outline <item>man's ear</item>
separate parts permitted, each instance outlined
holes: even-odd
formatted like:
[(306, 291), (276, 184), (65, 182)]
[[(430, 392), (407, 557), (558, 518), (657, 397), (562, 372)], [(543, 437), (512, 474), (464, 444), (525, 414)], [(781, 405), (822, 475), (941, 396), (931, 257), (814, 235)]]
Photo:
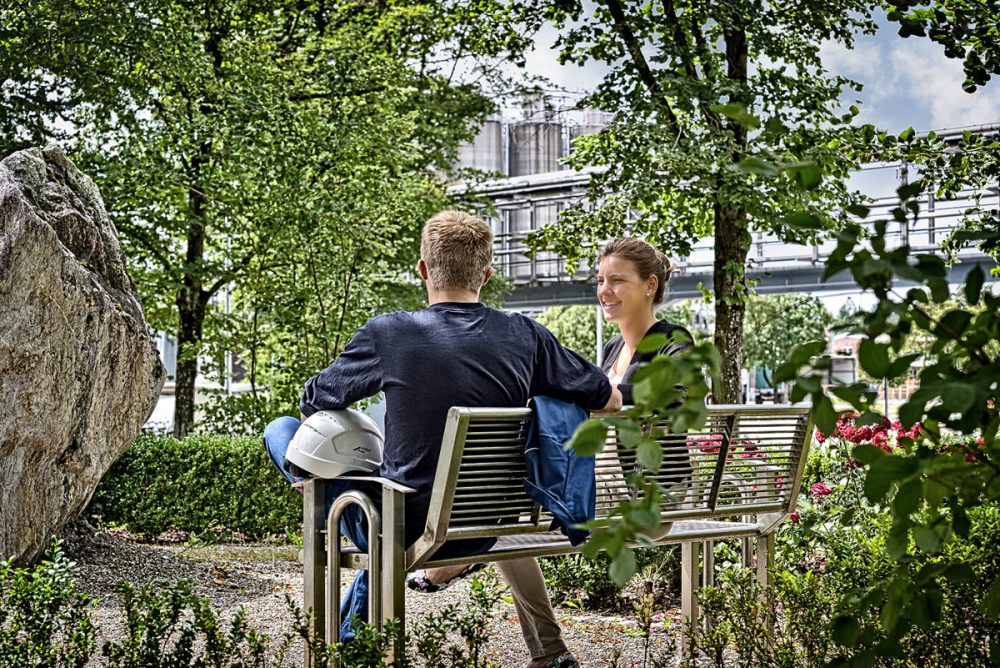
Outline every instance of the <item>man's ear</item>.
[(493, 266), (488, 267), (483, 281), (483, 285), (485, 286), (493, 276), (495, 271)]
[(427, 281), (429, 280), (429, 274), (428, 269), (426, 263), (422, 258), (418, 262), (417, 268), (422, 280)]

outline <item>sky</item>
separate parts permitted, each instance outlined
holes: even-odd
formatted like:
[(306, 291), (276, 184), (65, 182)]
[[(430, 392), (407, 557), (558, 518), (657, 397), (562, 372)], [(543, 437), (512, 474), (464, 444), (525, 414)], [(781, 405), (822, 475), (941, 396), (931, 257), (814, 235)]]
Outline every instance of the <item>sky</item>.
[[(892, 26), (884, 26), (876, 35), (859, 37), (852, 51), (835, 44), (824, 45), (820, 53), (830, 72), (846, 76), (864, 84), (860, 95), (851, 91), (848, 100), (860, 99), (861, 121), (896, 132), (912, 127), (918, 132), (996, 123), (1000, 123), (1000, 80), (996, 77), (973, 94), (965, 93), (961, 87), (964, 77), (961, 62), (944, 56), (942, 47), (925, 38), (913, 37), (906, 39), (899, 37)], [(594, 87), (607, 70), (599, 65), (590, 64), (584, 67), (559, 65), (551, 46), (555, 40), (555, 31), (546, 27), (536, 37), (536, 49), (528, 55), (526, 71), (545, 76), (558, 86), (577, 92), (583, 92)]]

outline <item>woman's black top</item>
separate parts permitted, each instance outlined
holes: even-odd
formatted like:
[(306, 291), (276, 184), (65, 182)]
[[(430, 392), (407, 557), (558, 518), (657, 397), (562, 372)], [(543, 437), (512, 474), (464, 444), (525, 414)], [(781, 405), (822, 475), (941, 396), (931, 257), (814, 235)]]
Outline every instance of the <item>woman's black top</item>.
[[(642, 353), (635, 351), (618, 387), (622, 394), (623, 405), (634, 405), (631, 378), (642, 364), (649, 361), (658, 354), (675, 355), (691, 346), (687, 341), (692, 339), (690, 333), (684, 327), (658, 319), (647, 331), (644, 337), (653, 334), (665, 334), (670, 341), (657, 352)], [(623, 337), (619, 334), (609, 340), (604, 349), (602, 368), (606, 375), (610, 373), (624, 345)], [(679, 330), (687, 335), (685, 341), (673, 341), (673, 333)]]
[[(658, 354), (675, 355), (690, 347), (693, 339), (686, 328), (659, 319), (647, 331), (644, 337), (656, 333), (667, 335), (669, 342), (656, 352), (645, 353), (635, 352), (618, 386), (623, 398), (623, 405), (634, 405), (631, 378), (642, 364), (649, 361)], [(664, 457), (659, 476), (659, 481), (673, 502), (677, 502), (678, 491), (675, 485), (687, 483), (691, 480), (693, 470), (687, 445), (684, 441), (678, 442), (672, 438), (664, 442)], [(605, 344), (602, 368), (606, 375), (611, 371), (624, 345), (624, 341), (619, 333)], [(620, 453), (623, 470), (640, 470), (633, 453)], [(673, 341), (673, 333), (679, 330), (687, 334), (686, 341)]]

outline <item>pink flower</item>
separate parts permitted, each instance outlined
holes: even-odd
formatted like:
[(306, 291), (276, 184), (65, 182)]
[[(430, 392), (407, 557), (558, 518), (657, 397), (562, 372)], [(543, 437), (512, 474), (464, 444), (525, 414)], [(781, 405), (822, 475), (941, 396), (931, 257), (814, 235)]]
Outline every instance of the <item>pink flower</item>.
[(828, 495), (833, 491), (825, 483), (821, 482), (817, 482), (810, 487), (811, 491), (814, 496), (824, 496)]
[(889, 434), (883, 431), (879, 431), (872, 436), (872, 444), (886, 452), (892, 452), (893, 448), (889, 441)]
[(798, 512), (794, 512), (789, 515), (789, 519), (792, 523), (797, 524), (801, 523), (800, 522), (800, 515)]

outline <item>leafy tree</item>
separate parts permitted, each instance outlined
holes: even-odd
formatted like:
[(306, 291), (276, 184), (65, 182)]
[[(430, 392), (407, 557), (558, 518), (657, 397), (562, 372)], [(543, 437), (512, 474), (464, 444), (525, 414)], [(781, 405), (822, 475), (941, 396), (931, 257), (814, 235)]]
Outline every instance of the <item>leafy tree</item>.
[(617, 331), (617, 327), (605, 321), (602, 315), (598, 314), (595, 306), (579, 305), (549, 307), (537, 317), (537, 321), (549, 329), (564, 346), (579, 353), (596, 364), (597, 358), (596, 350), (597, 344), (596, 325), (595, 318), (600, 317), (604, 342), (608, 341)]
[[(838, 248), (829, 259), (826, 277), (848, 270), (856, 282), (879, 297), (875, 311), (857, 319), (854, 327), (863, 337), (859, 351), (860, 365), (871, 377), (895, 377), (921, 354), (903, 351), (910, 338), (930, 339), (934, 362), (923, 367), (918, 378), (920, 387), (898, 411), (903, 426), (922, 424), (920, 436), (905, 440), (902, 449), (889, 453), (867, 445), (854, 448), (853, 457), (867, 466), (863, 491), (870, 502), (888, 502), (893, 522), (886, 548), (895, 565), (891, 575), (868, 592), (856, 592), (835, 624), (835, 637), (842, 644), (857, 647), (862, 656), (890, 656), (899, 639), (914, 626), (927, 630), (940, 615), (941, 577), (964, 581), (970, 577), (967, 568), (943, 564), (921, 568), (914, 583), (911, 567), (942, 551), (955, 535), (967, 539), (969, 530), (968, 509), (1000, 499), (1000, 468), (998, 464), (1000, 416), (996, 395), (1000, 379), (1000, 360), (995, 342), (1000, 335), (1000, 296), (984, 288), (985, 273), (978, 266), (971, 271), (963, 289), (968, 306), (940, 307), (950, 300), (944, 258), (933, 254), (911, 255), (908, 246), (887, 250), (883, 239), (888, 221), (879, 220), (869, 248), (858, 225), (838, 233)], [(824, 361), (810, 358), (822, 350), (818, 342), (800, 346), (776, 373), (778, 380), (795, 380), (791, 399), (812, 398), (817, 426), (825, 433), (832, 431), (838, 415), (816, 378), (800, 374), (803, 365), (823, 369)], [(883, 419), (861, 383), (831, 388), (832, 394), (860, 412), (859, 424)], [(920, 213), (913, 199), (927, 184), (919, 182), (899, 189), (901, 203), (893, 218), (915, 219)], [(959, 237), (958, 244), (998, 243), (1000, 228), (989, 220), (977, 238)], [(880, 609), (881, 634), (858, 623), (858, 611), (875, 605)], [(1000, 579), (992, 583), (984, 604), (992, 618), (1000, 617)], [(899, 277), (916, 281), (919, 285), (903, 292), (896, 287)], [(970, 441), (955, 447), (949, 434), (968, 435)]]
[[(575, 305), (549, 307), (535, 319), (550, 330), (563, 345), (579, 353), (596, 364), (597, 339), (595, 317), (601, 317), (603, 337), (605, 343), (618, 332), (617, 326), (603, 320), (603, 316), (596, 316), (595, 306)], [(657, 310), (656, 316), (660, 319), (690, 327), (693, 319), (690, 299), (675, 304), (671, 304)]]
[(805, 341), (825, 340), (827, 329), (833, 322), (833, 317), (821, 301), (815, 297), (791, 294), (770, 296), (754, 295), (749, 298), (744, 326), (745, 332), (743, 352), (744, 364), (749, 368), (755, 366), (762, 368), (768, 383), (773, 386), (770, 371), (786, 361), (793, 348)]
[[(791, 240), (805, 240), (816, 232), (787, 224), (786, 218), (805, 209), (821, 220), (820, 228), (833, 228), (845, 221), (844, 207), (855, 201), (844, 182), (860, 154), (854, 151), (875, 131), (850, 127), (858, 108), (841, 109), (843, 91), (860, 89), (859, 84), (824, 72), (819, 45), (832, 41), (851, 47), (856, 34), (875, 30), (868, 3), (845, 1), (804, 5), (684, 2), (643, 3), (606, 0), (590, 14), (579, 1), (543, 3), (549, 19), (562, 31), (557, 43), (562, 62), (606, 64), (610, 71), (594, 92), (579, 104), (614, 112), (614, 119), (601, 133), (577, 140), (570, 165), (602, 167), (591, 179), (590, 201), (563, 211), (559, 224), (541, 229), (531, 240), (536, 247), (556, 250), (576, 261), (586, 254), (586, 244), (626, 233), (640, 235), (664, 249), (686, 256), (695, 239), (714, 234), (715, 345), (722, 357), (722, 382), (713, 387), (716, 402), (738, 402), (747, 286), (745, 270), (752, 230), (767, 230)], [(808, 190), (787, 188), (790, 181), (816, 186)]]
[[(305, 3), (289, 0), (215, 0), (195, 5), (174, 0), (156, 0), (139, 5), (122, 1), (45, 0), (11, 10), (16, 42), (32, 58), (4, 72), (14, 93), (5, 92), (0, 101), (27, 117), (43, 119), (26, 127), (24, 134), (37, 141), (60, 122), (77, 143), (76, 157), (96, 178), (118, 228), (153, 327), (176, 333), (178, 348), (174, 433), (182, 437), (194, 421), (194, 383), (201, 354), (219, 361), (222, 350), (249, 351), (251, 375), (260, 368), (258, 353), (281, 352), (269, 360), (264, 382), (280, 384), (293, 373), (309, 374), (335, 356), (358, 321), (383, 305), (414, 261), (415, 230), (428, 213), (447, 202), (434, 174), (493, 107), (478, 85), (455, 83), (451, 64), (471, 55), (474, 63), (521, 52), (527, 43), (513, 17), (500, 3), (383, 2)], [(68, 92), (49, 106), (39, 87)], [(222, 294), (226, 288), (234, 310), (226, 317)], [(62, 48), (45, 49), (51, 35)]]

